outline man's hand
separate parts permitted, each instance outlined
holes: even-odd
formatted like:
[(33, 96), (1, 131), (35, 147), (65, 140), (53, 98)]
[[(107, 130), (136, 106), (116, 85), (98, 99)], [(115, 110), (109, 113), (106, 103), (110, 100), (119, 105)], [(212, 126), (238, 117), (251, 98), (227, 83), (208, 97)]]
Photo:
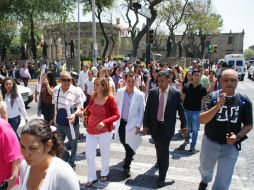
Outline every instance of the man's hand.
[(78, 115), (81, 119), (83, 116), (83, 109), (84, 108), (80, 107), (78, 109)]
[(219, 97), (218, 96), (218, 100), (217, 103), (220, 107), (224, 105), (226, 101), (226, 93), (221, 93)]
[(75, 118), (76, 114), (74, 113), (72, 114), (71, 114), (69, 118), (68, 118), (70, 123), (72, 123), (72, 125), (75, 121)]
[(141, 134), (140, 133), (140, 128), (138, 127), (136, 127), (136, 130), (135, 135)]
[(237, 138), (236, 134), (235, 134), (232, 132), (231, 132), (226, 135), (227, 143), (228, 144), (235, 144), (237, 142)]
[(143, 128), (144, 135), (148, 135), (149, 129), (150, 128)]
[(54, 124), (54, 120), (51, 120), (49, 123), (50, 126), (54, 126), (55, 122)]

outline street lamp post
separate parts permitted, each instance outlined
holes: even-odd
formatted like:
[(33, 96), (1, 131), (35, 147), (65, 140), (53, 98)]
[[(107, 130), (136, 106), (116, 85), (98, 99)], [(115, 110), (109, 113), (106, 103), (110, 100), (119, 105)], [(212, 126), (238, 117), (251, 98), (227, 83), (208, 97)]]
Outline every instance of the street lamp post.
[(97, 51), (98, 51), (96, 39), (96, 28), (95, 13), (95, 0), (92, 0), (92, 28), (93, 44), (93, 63), (96, 64), (97, 62)]
[(78, 62), (77, 65), (78, 63), (77, 67), (78, 75), (80, 72), (80, 0), (78, 0), (78, 54), (77, 52), (78, 58)]

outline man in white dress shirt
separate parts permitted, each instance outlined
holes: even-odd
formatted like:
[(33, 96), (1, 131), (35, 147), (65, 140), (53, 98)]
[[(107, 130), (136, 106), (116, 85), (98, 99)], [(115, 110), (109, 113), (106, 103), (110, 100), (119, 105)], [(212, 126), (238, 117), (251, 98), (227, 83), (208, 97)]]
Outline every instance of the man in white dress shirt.
[(130, 165), (136, 150), (141, 142), (140, 129), (142, 125), (144, 112), (144, 103), (145, 105), (144, 93), (135, 87), (135, 72), (128, 72), (125, 77), (126, 82), (126, 86), (122, 88), (118, 89), (116, 96), (116, 101), (120, 115), (120, 119), (116, 123), (115, 130), (116, 128), (117, 134), (115, 135), (119, 135), (120, 141), (123, 145), (125, 149), (126, 153), (123, 167), (125, 176), (130, 178)]

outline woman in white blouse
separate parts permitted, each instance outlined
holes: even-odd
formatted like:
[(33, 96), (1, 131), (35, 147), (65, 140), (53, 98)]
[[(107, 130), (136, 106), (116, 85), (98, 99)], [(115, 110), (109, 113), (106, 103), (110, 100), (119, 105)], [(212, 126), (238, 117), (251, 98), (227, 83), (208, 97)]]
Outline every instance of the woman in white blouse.
[(18, 93), (18, 91), (16, 83), (14, 80), (8, 77), (6, 77), (3, 81), (1, 87), (1, 89), (4, 101), (6, 104), (7, 105), (8, 119), (9, 124), (10, 124), (16, 133), (17, 135), (17, 130), (19, 126), (21, 121), (21, 117), (20, 115), (22, 114), (26, 121), (26, 123), (28, 119), (27, 114), (23, 100), (21, 94)]
[(59, 133), (54, 129), (52, 129), (46, 121), (41, 119), (33, 119), (24, 126), (21, 131), (20, 145), (21, 149), (24, 159), (21, 164), (21, 168), (20, 172), (21, 182), (19, 190), (80, 190), (78, 179), (74, 171), (69, 164), (60, 159), (59, 156), (61, 156), (63, 149), (63, 145), (60, 139)]

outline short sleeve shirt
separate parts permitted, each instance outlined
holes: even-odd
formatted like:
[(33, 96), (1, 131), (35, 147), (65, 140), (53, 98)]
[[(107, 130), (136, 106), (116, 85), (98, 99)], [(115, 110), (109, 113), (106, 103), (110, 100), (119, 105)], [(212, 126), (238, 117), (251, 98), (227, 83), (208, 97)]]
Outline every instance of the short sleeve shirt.
[[(212, 120), (205, 125), (205, 133), (208, 138), (212, 140), (221, 144), (225, 144), (227, 143), (226, 139), (226, 135), (228, 132), (232, 132), (236, 134), (240, 131), (242, 126), (247, 125), (253, 125), (252, 104), (248, 97), (241, 95), (237, 94), (228, 100), (226, 102), (220, 109)], [(208, 110), (215, 106), (220, 93), (219, 94), (220, 90), (210, 94), (209, 97), (209, 102), (208, 100), (205, 106), (205, 110)], [(228, 121), (228, 107), (226, 106), (229, 106), (230, 112), (229, 116), (230, 118), (230, 126), (229, 128)]]
[(186, 85), (185, 85), (183, 89), (183, 92), (185, 95), (184, 103), (183, 104), (185, 109), (191, 111), (201, 111), (202, 98), (207, 95), (207, 91), (205, 87), (203, 87), (200, 83), (198, 86), (194, 87), (195, 86), (191, 83)]
[(22, 158), (20, 147), (17, 137), (14, 131), (11, 127), (8, 122), (2, 119), (0, 119), (0, 183), (1, 183), (6, 179), (10, 178), (12, 173), (12, 162), (14, 161)]

